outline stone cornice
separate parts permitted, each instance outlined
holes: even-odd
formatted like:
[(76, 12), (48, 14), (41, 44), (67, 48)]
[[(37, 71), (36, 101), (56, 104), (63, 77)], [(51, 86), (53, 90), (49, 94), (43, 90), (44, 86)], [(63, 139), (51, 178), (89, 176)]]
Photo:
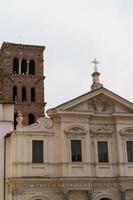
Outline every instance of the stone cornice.
[(115, 117), (133, 117), (133, 113), (124, 113), (120, 112), (122, 113), (113, 113), (112, 116)]
[(50, 116), (59, 115), (57, 114), (62, 115), (81, 115), (88, 116), (103, 117), (111, 117), (115, 118), (126, 117), (133, 117), (133, 113), (114, 113), (110, 114), (106, 113), (99, 113), (92, 111), (93, 112), (87, 111), (88, 112), (83, 111), (79, 111), (65, 110), (49, 109), (48, 111), (47, 109), (47, 114)]
[(41, 75), (37, 76), (39, 75), (24, 74), (20, 74), (8, 73), (4, 73), (4, 77), (10, 78), (10, 80), (16, 80), (17, 77), (20, 81), (20, 77), (21, 79), (23, 78), (27, 78), (30, 79), (28, 78), (35, 79), (44, 80), (45, 78), (45, 76), (39, 76)]
[(105, 189), (107, 190), (112, 189), (127, 190), (132, 189), (133, 185), (133, 178), (129, 180), (124, 179), (122, 180), (118, 179), (120, 178), (98, 178), (96, 177), (92, 178), (90, 177), (86, 178), (82, 177), (76, 178), (41, 178), (37, 177), (25, 178), (20, 177), (18, 178), (6, 179), (6, 184), (11, 185), (13, 190), (11, 191), (16, 192), (28, 191), (45, 190), (56, 190), (61, 189), (63, 192), (65, 188), (65, 192), (66, 191), (78, 189), (83, 190), (100, 189)]
[(31, 45), (23, 44), (19, 44), (7, 42), (3, 42), (1, 49), (10, 48), (14, 48), (28, 50), (42, 51), (43, 52), (45, 48), (45, 46)]

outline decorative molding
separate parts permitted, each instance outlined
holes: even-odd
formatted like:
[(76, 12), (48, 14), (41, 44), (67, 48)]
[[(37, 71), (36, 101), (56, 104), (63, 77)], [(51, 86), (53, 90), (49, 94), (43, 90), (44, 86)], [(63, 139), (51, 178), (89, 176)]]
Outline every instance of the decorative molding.
[(133, 139), (133, 127), (128, 127), (119, 131), (120, 134), (123, 139)]
[(126, 190), (127, 189), (133, 188), (133, 181), (123, 181), (125, 180), (118, 182), (106, 182), (100, 181), (102, 182), (90, 182), (86, 181), (80, 182), (76, 182), (58, 183), (23, 183), (10, 183), (10, 186), (14, 192), (24, 191), (28, 191), (47, 190), (54, 190), (63, 189), (60, 191), (66, 191), (78, 189), (82, 190), (86, 189), (88, 192), (88, 190), (97, 189), (107, 189), (105, 190), (117, 188), (118, 189), (122, 189), (122, 188)]
[(115, 130), (114, 129), (114, 125), (106, 124), (102, 124), (104, 125), (100, 125), (96, 126), (97, 125), (93, 126), (92, 126), (91, 130), (90, 128), (91, 137), (99, 137), (108, 138), (112, 138), (112, 136)]
[(31, 45), (23, 44), (19, 44), (7, 42), (4, 42), (2, 45), (1, 49), (2, 47), (2, 49), (7, 47), (8, 48), (16, 48), (19, 49), (17, 48), (21, 49), (32, 50), (43, 51), (45, 48), (45, 46)]
[(53, 128), (53, 120), (50, 118), (46, 117), (42, 117), (37, 120), (38, 123), (42, 123), (44, 126), (44, 127), (48, 129)]
[(82, 126), (80, 125), (74, 125), (67, 127), (64, 131), (67, 135), (69, 137), (78, 137), (76, 136), (84, 137), (85, 135), (85, 133), (86, 135), (88, 131)]
[(100, 98), (95, 98), (91, 100), (88, 101), (88, 108), (91, 112), (92, 110), (98, 112), (103, 112), (107, 110), (111, 105), (108, 101), (103, 99), (104, 98), (98, 97)]

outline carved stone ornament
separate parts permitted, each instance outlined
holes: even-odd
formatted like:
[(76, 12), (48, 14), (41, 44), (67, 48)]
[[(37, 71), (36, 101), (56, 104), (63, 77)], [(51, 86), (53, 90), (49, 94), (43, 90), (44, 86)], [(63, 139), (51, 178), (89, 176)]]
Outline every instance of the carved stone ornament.
[(68, 137), (83, 136), (86, 134), (87, 134), (87, 130), (83, 127), (79, 125), (74, 125), (67, 127), (64, 131), (67, 135)]
[(106, 111), (109, 106), (110, 108), (110, 104), (107, 102), (108, 101), (101, 98), (96, 98), (94, 99), (93, 99), (89, 101), (88, 102), (88, 106), (89, 110), (92, 110), (98, 112), (102, 112)]
[(48, 192), (49, 188), (51, 190), (58, 190), (59, 188), (63, 190), (61, 191), (66, 191), (75, 189), (82, 190), (82, 189), (91, 190), (92, 188), (95, 189), (117, 189), (115, 188), (120, 189), (121, 187), (131, 189), (133, 188), (133, 181), (125, 181), (117, 182), (119, 181), (109, 182), (110, 181), (102, 182), (94, 182), (87, 181), (89, 182), (80, 181), (82, 182), (76, 182), (58, 183), (44, 183), (46, 182), (38, 183), (18, 183), (12, 184), (12, 191), (14, 191), (16, 193), (18, 191), (37, 191), (43, 190), (41, 191), (47, 190)]
[(45, 117), (42, 117), (38, 119), (37, 122), (39, 123), (43, 123), (43, 124), (45, 128), (49, 129), (53, 127), (53, 123), (52, 119), (51, 119), (47, 117), (43, 118)]
[(123, 139), (133, 139), (133, 127), (130, 127), (126, 128), (122, 130), (119, 131), (120, 134)]
[(19, 131), (20, 129), (20, 131), (37, 132), (48, 133), (52, 133), (52, 134), (54, 133), (53, 128), (53, 123), (52, 119), (51, 119), (47, 117), (42, 117), (38, 119), (37, 122), (30, 125), (21, 127), (21, 130), (20, 128), (16, 129)]
[(17, 123), (18, 123), (16, 127), (17, 128), (15, 129), (20, 128), (24, 125), (22, 125), (23, 117), (21, 111), (18, 111), (18, 115), (16, 119)]
[(90, 131), (92, 137), (101, 137), (105, 138), (105, 137), (109, 138), (113, 138), (112, 137), (114, 130), (114, 129), (113, 125), (108, 124), (105, 124), (97, 126), (96, 125), (91, 128)]

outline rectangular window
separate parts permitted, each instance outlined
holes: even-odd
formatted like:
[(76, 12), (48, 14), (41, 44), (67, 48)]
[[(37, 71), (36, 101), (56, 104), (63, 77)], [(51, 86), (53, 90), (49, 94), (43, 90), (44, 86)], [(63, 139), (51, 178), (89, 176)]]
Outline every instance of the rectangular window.
[(32, 163), (43, 163), (43, 141), (39, 140), (33, 140), (32, 143)]
[(81, 144), (81, 140), (71, 140), (71, 156), (72, 162), (81, 162), (82, 160), (82, 155)]
[(126, 141), (127, 149), (127, 156), (128, 162), (133, 162), (133, 141)]
[(109, 161), (108, 158), (108, 149), (107, 142), (105, 141), (98, 141), (98, 161), (103, 163), (104, 162), (108, 162)]

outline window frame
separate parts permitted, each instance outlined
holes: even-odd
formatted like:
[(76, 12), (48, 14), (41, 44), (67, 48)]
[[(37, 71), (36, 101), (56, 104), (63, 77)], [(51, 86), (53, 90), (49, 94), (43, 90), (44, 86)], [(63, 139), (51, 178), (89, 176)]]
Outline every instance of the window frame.
[(133, 152), (131, 149), (130, 151), (132, 152), (130, 152), (132, 156), (131, 160), (129, 159), (128, 148), (127, 144), (130, 143), (132, 143), (132, 148), (133, 150), (133, 140), (126, 140), (126, 153), (127, 161), (128, 163), (132, 163), (133, 161)]
[[(44, 162), (44, 141), (42, 140), (32, 140), (32, 164), (43, 164)], [(40, 152), (37, 152), (35, 156), (35, 148), (34, 150), (35, 146), (34, 147), (35, 143), (36, 142), (40, 143), (39, 142), (41, 143), (41, 156), (39, 159), (37, 155), (40, 153)]]
[[(104, 164), (105, 163), (109, 163), (110, 162), (109, 159), (109, 145), (107, 140), (98, 140), (97, 143), (97, 158), (98, 163)], [(101, 143), (106, 143), (106, 152), (104, 152), (103, 153), (102, 157), (103, 156), (107, 156), (105, 160), (103, 158), (103, 160), (98, 156), (100, 155), (99, 148), (100, 146), (98, 144), (100, 144)], [(106, 153), (106, 155), (104, 154)], [(100, 159), (101, 159), (101, 160), (100, 161)]]
[[(80, 139), (76, 139), (72, 138), (70, 141), (71, 151), (71, 161), (72, 163), (83, 162), (83, 154), (82, 151), (83, 153), (82, 144), (82, 140)], [(72, 150), (72, 141), (80, 141), (80, 159), (77, 159), (73, 160), (73, 156), (72, 153), (73, 155)], [(76, 158), (78, 156), (77, 154)]]

